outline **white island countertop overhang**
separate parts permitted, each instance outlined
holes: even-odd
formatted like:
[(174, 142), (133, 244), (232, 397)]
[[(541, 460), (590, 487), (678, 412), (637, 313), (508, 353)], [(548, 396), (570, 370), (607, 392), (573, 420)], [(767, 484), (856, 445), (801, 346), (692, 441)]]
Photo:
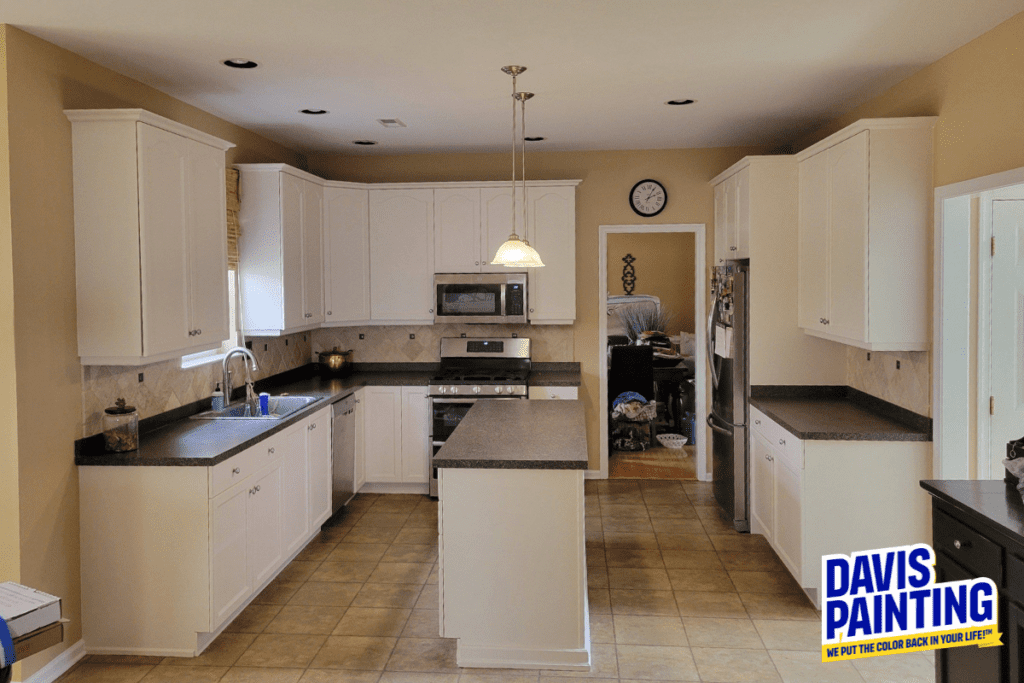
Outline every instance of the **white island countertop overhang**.
[(591, 664), (585, 540), (584, 473), (588, 465), (583, 403), (575, 400), (489, 400), (476, 402), (435, 457), (439, 484), (439, 612), (442, 637), (457, 639), (457, 664), (463, 667), (589, 670)]

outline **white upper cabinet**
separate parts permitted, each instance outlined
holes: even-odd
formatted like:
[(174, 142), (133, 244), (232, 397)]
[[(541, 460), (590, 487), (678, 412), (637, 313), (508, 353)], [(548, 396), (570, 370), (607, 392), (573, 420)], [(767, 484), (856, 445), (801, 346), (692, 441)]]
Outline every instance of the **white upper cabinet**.
[(324, 207), (324, 268), (325, 322), (329, 325), (345, 325), (364, 324), (370, 321), (369, 217), (369, 199), (368, 190), (364, 188), (334, 185), (327, 183), (323, 189)]
[(576, 318), (575, 237), (575, 183), (570, 185), (528, 186), (527, 194), (529, 221), (527, 232), (530, 243), (539, 253), (546, 267), (529, 269), (528, 292), (528, 320), (534, 324), (571, 324)]
[(749, 167), (745, 167), (721, 181), (715, 184), (715, 265), (722, 265), (726, 260), (745, 259), (750, 258), (749, 247), (750, 225), (750, 193), (749, 189), (750, 175)]
[(799, 324), (808, 334), (870, 350), (926, 350), (929, 346), (929, 302), (928, 259), (930, 198), (932, 190), (932, 133), (935, 117), (860, 120), (799, 154)]
[(227, 337), (227, 315), (225, 151), (234, 145), (137, 108), (108, 110), (67, 110), (73, 133), (74, 189), (78, 334), (79, 354), (84, 364), (142, 365), (216, 347)]
[(433, 290), (434, 262), (434, 189), (371, 189), (369, 195), (370, 234), (371, 320), (376, 323), (393, 324), (432, 324), (434, 315)]
[(481, 229), (481, 188), (458, 188), (434, 189), (434, 273), (468, 273), (481, 272), (482, 266)]
[(239, 271), (243, 328), (248, 335), (273, 336), (317, 327), (324, 322), (323, 266), (323, 188), (320, 179), (282, 164), (246, 164), (237, 166), (240, 172), (240, 209)]

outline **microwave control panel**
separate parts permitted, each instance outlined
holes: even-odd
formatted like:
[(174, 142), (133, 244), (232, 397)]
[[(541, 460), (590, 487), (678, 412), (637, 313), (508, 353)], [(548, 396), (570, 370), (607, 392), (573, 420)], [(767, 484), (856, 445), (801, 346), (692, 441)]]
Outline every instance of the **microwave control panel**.
[(508, 316), (523, 316), (525, 304), (524, 297), (524, 286), (519, 283), (508, 283), (506, 291), (506, 309), (505, 314)]

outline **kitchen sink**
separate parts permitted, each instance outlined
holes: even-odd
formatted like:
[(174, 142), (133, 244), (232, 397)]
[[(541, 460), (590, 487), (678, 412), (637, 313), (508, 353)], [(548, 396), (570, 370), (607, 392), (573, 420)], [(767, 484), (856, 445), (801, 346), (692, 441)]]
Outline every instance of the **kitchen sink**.
[(205, 411), (191, 416), (191, 419), (232, 420), (275, 420), (284, 418), (305, 407), (322, 399), (317, 397), (283, 395), (269, 397), (269, 415), (253, 415), (248, 405), (243, 402), (236, 402), (222, 409)]

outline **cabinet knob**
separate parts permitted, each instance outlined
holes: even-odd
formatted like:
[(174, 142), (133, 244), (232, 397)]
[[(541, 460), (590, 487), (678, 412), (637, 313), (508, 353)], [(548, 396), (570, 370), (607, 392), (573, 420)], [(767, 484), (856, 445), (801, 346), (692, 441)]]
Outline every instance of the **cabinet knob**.
[(329, 316), (333, 314), (333, 312), (331, 311), (327, 311), (327, 315)]
[(957, 539), (953, 543), (954, 547), (958, 550), (963, 549), (970, 549), (971, 545), (970, 541), (961, 541)]
[(760, 425), (761, 423), (762, 422), (758, 419), (756, 419), (755, 422), (755, 424)]
[(240, 468), (238, 467), (236, 467), (232, 469), (232, 473), (233, 475), (237, 475), (240, 474)]
[(202, 334), (202, 330), (201, 329), (197, 329), (197, 335), (201, 335)]
[(255, 491), (258, 492), (261, 490), (260, 484), (255, 486)]
[(785, 439), (779, 439), (779, 444), (783, 446), (787, 443), (786, 442)]
[(355, 399), (355, 403), (358, 404), (361, 402), (361, 399)]
[(736, 251), (738, 247), (732, 246), (730, 247), (730, 251)]
[(316, 428), (316, 423), (312, 423), (309, 427), (309, 430), (315, 430)]
[(481, 262), (477, 261), (476, 260), (475, 265), (479, 266), (481, 264), (479, 263)]
[(829, 321), (830, 322), (828, 319), (824, 319), (823, 322), (825, 325), (829, 325)]
[(429, 313), (433, 314), (434, 313), (434, 309), (432, 308), (428, 310), (428, 314)]
[(272, 454), (271, 455), (275, 453), (275, 448), (271, 447), (272, 448), (268, 448), (268, 454)]
[(195, 331), (193, 330), (189, 330), (187, 335), (191, 337), (195, 335)]
[(535, 309), (531, 308), (529, 310), (530, 313), (533, 313)]

